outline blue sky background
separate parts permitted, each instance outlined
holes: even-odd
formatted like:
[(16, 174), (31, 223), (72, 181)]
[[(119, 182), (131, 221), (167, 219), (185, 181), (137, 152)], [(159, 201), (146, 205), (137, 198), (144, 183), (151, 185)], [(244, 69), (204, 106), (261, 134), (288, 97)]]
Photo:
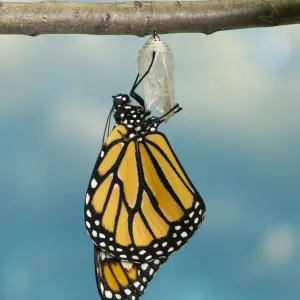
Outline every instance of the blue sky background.
[[(207, 204), (206, 220), (192, 240), (163, 266), (149, 285), (143, 299), (202, 300), (295, 300), (300, 298), (300, 259), (298, 254), (300, 249), (299, 191), (300, 155), (300, 43), (299, 26), (221, 32), (208, 36), (201, 34), (178, 34), (161, 36), (172, 48), (175, 56), (176, 100), (185, 109), (160, 128), (166, 134), (187, 172)], [(147, 38), (127, 36), (90, 36), (50, 35), (41, 37), (0, 36), (0, 189), (1, 193), (0, 222), (1, 245), (0, 250), (0, 299), (12, 300), (59, 299), (70, 300), (99, 299), (95, 283), (93, 264), (93, 245), (86, 233), (83, 220), (83, 208), (86, 190), (90, 175), (100, 148), (105, 120), (112, 104), (111, 95), (121, 92), (129, 92), (137, 71), (137, 54)]]

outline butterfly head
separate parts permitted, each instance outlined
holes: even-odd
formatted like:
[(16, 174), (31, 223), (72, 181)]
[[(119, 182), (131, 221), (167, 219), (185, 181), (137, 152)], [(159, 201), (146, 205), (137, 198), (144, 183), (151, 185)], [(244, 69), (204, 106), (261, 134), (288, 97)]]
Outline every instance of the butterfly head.
[(130, 103), (130, 99), (128, 95), (124, 94), (119, 94), (115, 96), (111, 96), (113, 97), (114, 106), (120, 107), (124, 105), (128, 105), (126, 104)]

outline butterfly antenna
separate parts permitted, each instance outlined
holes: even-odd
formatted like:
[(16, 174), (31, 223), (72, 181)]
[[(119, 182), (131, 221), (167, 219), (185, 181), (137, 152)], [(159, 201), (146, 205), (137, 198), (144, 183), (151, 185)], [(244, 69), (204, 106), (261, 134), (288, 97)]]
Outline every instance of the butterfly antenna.
[(108, 137), (110, 130), (111, 121), (112, 111), (111, 111), (109, 115), (108, 127), (107, 132), (107, 137)]
[(104, 144), (104, 143), (106, 132), (107, 130), (107, 134), (108, 136), (109, 126), (111, 125), (107, 125), (111, 123), (110, 122), (111, 115), (113, 111), (114, 106), (113, 105), (109, 113), (106, 121), (105, 128), (103, 134), (102, 147)]

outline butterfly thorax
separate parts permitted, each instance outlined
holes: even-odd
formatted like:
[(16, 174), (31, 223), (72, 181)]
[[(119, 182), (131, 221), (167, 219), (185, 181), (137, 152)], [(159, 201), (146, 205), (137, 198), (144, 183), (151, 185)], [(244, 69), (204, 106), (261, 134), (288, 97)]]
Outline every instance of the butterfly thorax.
[(147, 133), (156, 131), (157, 127), (161, 122), (159, 118), (155, 117), (149, 117), (152, 112), (145, 110), (145, 108), (141, 106), (131, 105), (129, 95), (120, 94), (114, 97), (113, 114), (117, 125), (123, 125), (127, 128), (129, 137), (133, 137), (134, 136), (138, 137)]

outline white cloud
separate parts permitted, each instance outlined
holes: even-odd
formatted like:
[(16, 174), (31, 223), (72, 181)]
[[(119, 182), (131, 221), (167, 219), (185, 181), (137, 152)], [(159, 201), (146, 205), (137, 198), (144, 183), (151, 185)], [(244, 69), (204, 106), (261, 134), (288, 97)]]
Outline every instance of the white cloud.
[(261, 243), (260, 248), (260, 257), (265, 264), (271, 266), (276, 266), (287, 263), (291, 262), (295, 256), (297, 252), (298, 235), (296, 229), (292, 227), (285, 225), (281, 225), (270, 228), (264, 232)]
[(8, 267), (4, 271), (4, 286), (5, 292), (7, 299), (26, 299), (34, 289), (35, 275), (31, 267), (27, 265), (20, 264), (17, 266), (13, 264)]
[(1, 65), (0, 84), (1, 93), (0, 102), (0, 116), (6, 116), (10, 113), (20, 112), (20, 107), (27, 105), (30, 101), (29, 97), (20, 97), (21, 90), (24, 86), (24, 81), (28, 80), (28, 64), (28, 58), (35, 53), (34, 49), (30, 46), (30, 38), (22, 36), (0, 36), (0, 67)]
[(239, 263), (239, 268), (240, 272), (244, 277), (252, 280), (265, 279), (271, 280), (271, 278), (275, 278), (285, 281), (286, 275), (290, 273), (293, 268), (293, 265), (298, 262), (297, 254), (299, 250), (299, 235), (296, 228), (290, 225), (284, 224), (278, 224), (264, 230), (258, 241), (257, 245), (250, 246), (249, 251), (246, 251), (243, 259)]
[(274, 28), (270, 28), (267, 30), (263, 30), (256, 36), (257, 46), (254, 50), (255, 56), (256, 61), (264, 68), (272, 72), (282, 70), (286, 67), (291, 63), (293, 58), (292, 56), (295, 51), (298, 52), (297, 49), (300, 45), (300, 39), (298, 26), (289, 25), (291, 26), (283, 26)]
[[(262, 67), (254, 58), (253, 53), (257, 46), (250, 35), (243, 35), (239, 32), (220, 32), (211, 36), (195, 35), (183, 35), (179, 38), (167, 38), (174, 52), (176, 63), (176, 77), (175, 81), (176, 99), (184, 108), (186, 113), (190, 114), (192, 121), (186, 120), (185, 129), (190, 130), (196, 127), (201, 129), (201, 133), (221, 135), (226, 139), (242, 141), (246, 146), (268, 149), (278, 146), (285, 147), (281, 140), (300, 131), (298, 112), (300, 108), (300, 101), (296, 103), (293, 99), (299, 98), (300, 94), (299, 83), (300, 71), (293, 75), (293, 69), (286, 70), (286, 75), (289, 79), (285, 81), (279, 76), (273, 76), (264, 72)], [(286, 50), (282, 47), (282, 56), (287, 55), (300, 48), (298, 41), (291, 38), (288, 47), (292, 50)], [(293, 31), (292, 27), (286, 27), (283, 32)], [(300, 58), (291, 57), (295, 65)], [(267, 34), (267, 29), (259, 29)], [(269, 52), (273, 51), (269, 44)], [(275, 33), (270, 33), (272, 37)]]
[(209, 230), (211, 230), (218, 233), (226, 231), (226, 234), (235, 233), (240, 229), (242, 224), (243, 229), (246, 221), (245, 214), (250, 212), (245, 206), (246, 202), (244, 201), (242, 196), (237, 193), (233, 191), (224, 191), (214, 195), (207, 195), (207, 198), (214, 199), (207, 206), (207, 217), (205, 221), (205, 227)]
[(109, 112), (107, 106), (103, 106), (101, 99), (96, 101), (87, 97), (70, 94), (61, 96), (59, 99), (55, 100), (50, 115), (49, 113), (48, 127), (50, 136), (60, 145), (71, 147), (77, 150), (84, 151), (88, 151), (91, 149), (100, 149), (105, 123)]

